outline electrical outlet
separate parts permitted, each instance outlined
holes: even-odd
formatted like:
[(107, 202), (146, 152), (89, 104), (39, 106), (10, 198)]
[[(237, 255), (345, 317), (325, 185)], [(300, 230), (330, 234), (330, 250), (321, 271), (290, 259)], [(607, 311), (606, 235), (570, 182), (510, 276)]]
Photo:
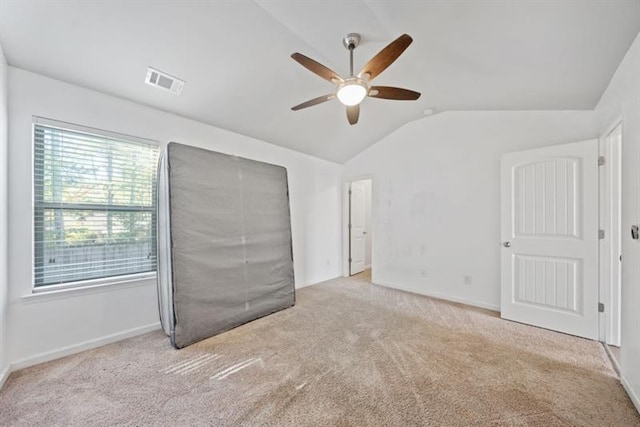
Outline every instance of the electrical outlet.
[(465, 275), (464, 278), (464, 285), (469, 286), (471, 286), (472, 282), (472, 277), (469, 275)]

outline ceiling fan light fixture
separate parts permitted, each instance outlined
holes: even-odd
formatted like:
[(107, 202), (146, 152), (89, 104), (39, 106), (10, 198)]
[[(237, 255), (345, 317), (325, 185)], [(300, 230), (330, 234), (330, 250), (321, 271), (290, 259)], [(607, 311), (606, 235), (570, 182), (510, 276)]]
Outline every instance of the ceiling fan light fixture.
[(346, 106), (354, 106), (360, 104), (367, 94), (368, 90), (366, 83), (362, 79), (356, 78), (350, 78), (340, 85), (339, 86), (336, 95), (339, 101)]
[(420, 97), (420, 93), (412, 90), (389, 86), (370, 86), (371, 82), (382, 72), (386, 69), (403, 53), (413, 40), (408, 34), (403, 34), (380, 51), (356, 74), (354, 73), (353, 60), (354, 49), (359, 45), (361, 39), (359, 34), (349, 33), (343, 40), (343, 45), (349, 52), (349, 78), (343, 78), (332, 70), (312, 59), (298, 52), (292, 53), (291, 58), (315, 74), (335, 85), (334, 92), (314, 98), (292, 107), (291, 110), (296, 111), (332, 100), (336, 98), (346, 107), (347, 118), (350, 125), (357, 125), (360, 112), (360, 104), (365, 97), (394, 100), (415, 101)]

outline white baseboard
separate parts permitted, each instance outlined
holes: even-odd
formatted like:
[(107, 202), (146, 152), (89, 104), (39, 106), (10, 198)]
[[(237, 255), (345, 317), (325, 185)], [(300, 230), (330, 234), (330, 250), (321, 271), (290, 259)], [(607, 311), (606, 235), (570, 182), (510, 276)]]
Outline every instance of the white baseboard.
[(301, 284), (295, 285), (295, 289), (297, 290), (310, 286), (317, 284), (318, 283), (304, 283), (306, 284)]
[(621, 376), (621, 372), (619, 362), (613, 354), (609, 347), (606, 343), (602, 342), (599, 343), (601, 343), (603, 347), (605, 352), (609, 358), (616, 373), (620, 376)]
[(127, 330), (98, 338), (89, 340), (76, 344), (64, 347), (58, 349), (33, 356), (11, 363), (10, 367), (10, 371), (14, 371), (38, 364), (46, 362), (73, 354), (92, 349), (115, 342), (156, 330), (161, 328), (160, 322), (157, 322), (152, 324)]
[(626, 377), (625, 377), (621, 375), (620, 377), (623, 387), (629, 396), (637, 411), (640, 413), (640, 398), (638, 394), (636, 393), (631, 384), (627, 381)]
[(0, 389), (3, 387), (11, 372), (11, 366), (9, 365), (8, 364), (0, 374)]
[(296, 284), (295, 287), (296, 290), (306, 287), (315, 285), (323, 283), (332, 280), (342, 277), (343, 276), (336, 276), (326, 279), (324, 279), (316, 281), (311, 281), (307, 283), (301, 284)]
[(467, 305), (500, 312), (500, 308), (499, 306), (483, 302), (471, 300), (463, 298), (455, 297), (435, 292), (427, 291), (420, 289), (379, 280), (376, 280), (372, 283), (391, 288), (413, 293), (430, 297)]

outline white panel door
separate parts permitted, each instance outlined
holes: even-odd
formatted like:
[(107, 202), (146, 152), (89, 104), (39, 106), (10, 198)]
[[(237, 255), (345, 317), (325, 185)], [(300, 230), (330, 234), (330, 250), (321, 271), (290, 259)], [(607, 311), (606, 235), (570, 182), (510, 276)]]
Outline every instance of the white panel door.
[(503, 318), (592, 339), (598, 339), (598, 144), (596, 140), (580, 142), (505, 154), (501, 162), (502, 186), (502, 273), (501, 314)]
[(364, 183), (358, 182), (351, 183), (350, 202), (350, 276), (364, 271), (365, 265), (365, 258), (366, 246), (365, 235), (366, 231), (365, 227), (366, 223), (366, 189)]

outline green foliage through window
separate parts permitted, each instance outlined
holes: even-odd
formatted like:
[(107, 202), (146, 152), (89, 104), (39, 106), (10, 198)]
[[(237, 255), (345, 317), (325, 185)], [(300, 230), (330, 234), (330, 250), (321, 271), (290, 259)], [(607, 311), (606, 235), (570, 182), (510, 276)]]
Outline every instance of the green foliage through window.
[(156, 269), (155, 229), (156, 217), (156, 169), (158, 150), (156, 145), (73, 130), (36, 123), (34, 127), (35, 154), (34, 159), (34, 262), (35, 286), (41, 286), (151, 271)]

